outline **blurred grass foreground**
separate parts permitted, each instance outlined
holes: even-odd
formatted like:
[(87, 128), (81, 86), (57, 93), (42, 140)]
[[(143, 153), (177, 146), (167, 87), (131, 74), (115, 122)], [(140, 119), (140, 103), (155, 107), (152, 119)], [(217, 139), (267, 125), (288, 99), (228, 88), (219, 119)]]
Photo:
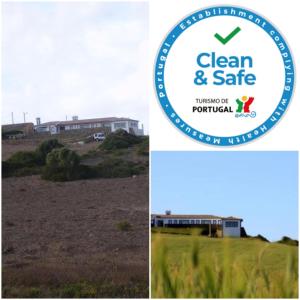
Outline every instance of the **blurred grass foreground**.
[(153, 298), (298, 298), (298, 247), (279, 243), (270, 243), (254, 238), (230, 238), (222, 239), (191, 235), (152, 233), (152, 278), (151, 289)]

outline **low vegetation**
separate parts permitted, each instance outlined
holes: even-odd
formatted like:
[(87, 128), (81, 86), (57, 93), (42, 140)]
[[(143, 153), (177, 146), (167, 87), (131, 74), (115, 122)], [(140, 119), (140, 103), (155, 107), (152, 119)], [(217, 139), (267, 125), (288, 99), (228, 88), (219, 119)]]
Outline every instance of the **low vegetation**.
[(208, 229), (204, 228), (187, 228), (181, 227), (177, 228), (167, 227), (155, 227), (151, 229), (152, 234), (153, 233), (167, 234), (186, 235), (192, 235), (196, 236), (201, 235), (208, 235)]
[(148, 156), (149, 154), (149, 137), (145, 137), (141, 140), (143, 141), (138, 145), (137, 150), (137, 154), (142, 155)]
[(138, 136), (131, 134), (124, 130), (121, 130), (121, 129), (108, 135), (100, 146), (101, 149), (106, 150), (110, 150), (121, 149), (131, 147), (134, 145), (142, 143), (144, 139), (143, 137)]
[(132, 229), (132, 228), (131, 224), (127, 221), (122, 221), (117, 224), (117, 228), (121, 231), (128, 231)]
[(152, 298), (298, 298), (298, 247), (283, 245), (277, 243), (268, 243), (254, 238), (226, 239), (209, 238), (198, 236), (153, 233), (152, 238)]
[(51, 139), (43, 142), (39, 145), (35, 151), (20, 151), (15, 153), (7, 160), (2, 163), (2, 177), (18, 176), (22, 176), (40, 174), (42, 170), (42, 168), (45, 164), (47, 155), (53, 150), (59, 148), (63, 146), (55, 139)]
[(290, 238), (286, 236), (285, 236), (279, 241), (277, 241), (279, 242), (277, 243), (284, 244), (292, 246), (298, 246), (299, 242), (296, 240)]
[(2, 297), (5, 298), (148, 298), (148, 283), (144, 282), (134, 282), (127, 284), (118, 284), (107, 282), (92, 283), (83, 281), (76, 283), (69, 283), (51, 287), (47, 286), (25, 287), (27, 286), (7, 287), (3, 286), (2, 293)]
[(130, 134), (123, 130), (119, 130), (114, 133), (109, 134), (105, 140), (100, 146), (100, 150), (94, 150), (90, 151), (89, 156), (85, 155), (84, 158), (92, 157), (99, 154), (102, 158), (98, 164), (94, 165), (84, 165), (80, 156), (75, 152), (65, 147), (55, 139), (46, 140), (39, 145), (35, 151), (20, 151), (15, 153), (7, 160), (2, 162), (2, 177), (21, 176), (41, 174), (43, 179), (54, 181), (69, 181), (81, 179), (104, 178), (117, 178), (128, 177), (141, 174), (148, 169), (148, 161), (124, 159), (127, 154), (128, 148), (133, 147), (138, 144), (136, 152), (140, 155), (146, 155), (149, 142), (147, 142), (148, 138), (140, 137)]
[(69, 181), (79, 179), (80, 177), (79, 167), (80, 159), (78, 155), (75, 152), (65, 148), (58, 148), (60, 149), (55, 149), (48, 154), (46, 158), (46, 165), (43, 171), (42, 178), (54, 181)]

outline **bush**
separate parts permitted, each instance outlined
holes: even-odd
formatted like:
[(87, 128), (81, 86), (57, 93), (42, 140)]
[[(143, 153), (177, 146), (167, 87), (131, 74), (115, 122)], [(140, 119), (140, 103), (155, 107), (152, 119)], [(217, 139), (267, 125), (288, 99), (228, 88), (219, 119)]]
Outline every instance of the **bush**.
[(269, 240), (263, 236), (259, 234), (258, 235), (253, 238), (255, 238), (260, 240), (264, 242), (269, 242)]
[(149, 154), (149, 137), (145, 137), (141, 140), (143, 141), (138, 145), (137, 152), (137, 154), (142, 155), (148, 156)]
[(127, 131), (123, 130), (120, 129), (108, 135), (100, 146), (101, 149), (106, 150), (112, 150), (116, 149), (127, 148), (140, 143), (142, 142), (142, 138), (139, 137), (129, 133)]
[(37, 157), (35, 152), (29, 151), (21, 151), (14, 153), (7, 161), (8, 163), (16, 169), (24, 167), (32, 167), (37, 165)]
[(40, 168), (38, 163), (38, 159), (35, 152), (25, 151), (20, 151), (15, 153), (7, 160), (2, 162), (2, 176), (4, 177), (15, 176), (22, 176), (38, 174), (40, 172)]
[(127, 231), (131, 230), (132, 226), (131, 225), (128, 221), (121, 221), (123, 222), (119, 222), (117, 225), (117, 228), (122, 231)]
[(298, 246), (298, 244), (299, 244), (297, 240), (292, 239), (286, 236), (283, 236), (281, 240), (277, 242), (280, 243), (292, 246)]
[(244, 227), (241, 227), (241, 237), (248, 237), (246, 230)]
[(68, 181), (78, 179), (80, 178), (79, 173), (79, 168), (80, 158), (75, 152), (70, 150), (66, 148), (62, 148), (58, 149), (54, 149), (47, 155), (46, 162), (46, 166), (42, 175), (42, 178), (54, 181)]
[(61, 148), (63, 147), (63, 145), (59, 143), (57, 139), (50, 139), (41, 143), (36, 150), (36, 155), (38, 160), (41, 165), (44, 165), (46, 162), (47, 155), (54, 149)]
[(114, 158), (115, 159), (107, 159), (105, 160), (96, 167), (98, 176), (100, 177), (107, 178), (113, 178), (118, 177), (120, 178), (125, 177), (129, 177), (133, 175), (137, 175), (141, 173), (141, 172), (144, 168), (141, 164), (123, 160)]
[(58, 148), (63, 146), (55, 139), (51, 139), (43, 142), (38, 147), (36, 151), (20, 151), (15, 153), (7, 160), (2, 162), (2, 177), (17, 176), (25, 176), (29, 175), (40, 174), (42, 169), (41, 165), (42, 167), (46, 162), (46, 157), (48, 153), (49, 153), (54, 149)]

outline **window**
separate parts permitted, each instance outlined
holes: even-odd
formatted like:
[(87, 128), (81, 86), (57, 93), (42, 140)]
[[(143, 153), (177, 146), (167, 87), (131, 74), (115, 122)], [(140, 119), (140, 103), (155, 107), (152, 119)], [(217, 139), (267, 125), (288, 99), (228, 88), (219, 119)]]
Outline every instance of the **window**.
[(213, 220), (213, 224), (216, 224), (216, 220)]
[(238, 221), (226, 221), (225, 223), (225, 227), (238, 227)]
[(133, 127), (138, 127), (138, 126), (137, 122), (130, 122), (130, 126)]
[(126, 128), (126, 123), (124, 122), (117, 122), (119, 123), (114, 123), (114, 128), (117, 129), (121, 129), (119, 128), (123, 129)]
[(210, 224), (210, 220), (201, 220), (201, 224)]
[(195, 224), (195, 221), (193, 220), (191, 220), (191, 224)]
[(168, 220), (168, 224), (172, 224), (172, 220)]
[(177, 224), (177, 220), (174, 220), (174, 224)]
[(196, 220), (196, 224), (200, 224), (200, 220)]

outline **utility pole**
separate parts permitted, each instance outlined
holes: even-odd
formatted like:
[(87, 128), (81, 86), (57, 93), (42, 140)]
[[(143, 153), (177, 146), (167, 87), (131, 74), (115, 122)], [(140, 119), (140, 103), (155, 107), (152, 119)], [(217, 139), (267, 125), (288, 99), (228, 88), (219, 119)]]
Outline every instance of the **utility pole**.
[(23, 112), (24, 122), (25, 124), (26, 122), (26, 114), (29, 114), (27, 112)]
[(12, 111), (11, 114), (12, 124), (14, 124), (14, 115)]

